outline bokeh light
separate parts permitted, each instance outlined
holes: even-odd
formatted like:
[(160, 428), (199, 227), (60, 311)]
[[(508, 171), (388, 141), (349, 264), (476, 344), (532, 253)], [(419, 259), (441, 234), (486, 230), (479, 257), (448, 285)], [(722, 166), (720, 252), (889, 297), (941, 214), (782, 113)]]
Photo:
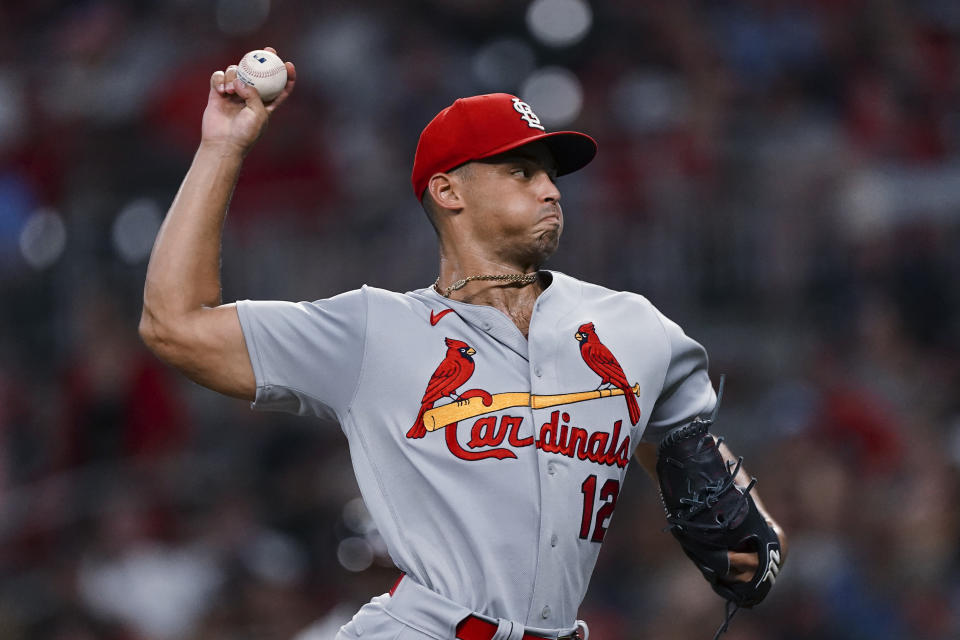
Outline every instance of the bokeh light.
[(525, 80), (520, 91), (521, 97), (530, 104), (547, 128), (556, 128), (566, 126), (579, 116), (583, 103), (583, 92), (581, 84), (575, 75), (570, 70), (560, 67), (546, 67), (536, 71)]
[(150, 254), (155, 237), (162, 221), (162, 213), (160, 207), (155, 201), (144, 198), (138, 198), (125, 205), (116, 218), (112, 227), (112, 239), (115, 250), (125, 262), (133, 264), (145, 260)]
[(591, 8), (584, 0), (534, 0), (529, 7), (527, 13), (527, 25), (533, 35), (543, 43), (555, 47), (561, 47), (573, 45), (583, 39), (590, 30), (593, 18)]
[(55, 264), (62, 254), (66, 245), (67, 237), (66, 227), (62, 218), (59, 213), (52, 209), (46, 208), (35, 211), (27, 220), (20, 235), (20, 248), (23, 259), (32, 267), (39, 270), (47, 268)]
[(344, 506), (342, 515), (345, 525), (353, 532), (363, 535), (375, 530), (375, 526), (363, 499), (358, 497), (350, 501)]
[(337, 558), (340, 564), (349, 571), (354, 572), (360, 572), (366, 570), (373, 564), (374, 556), (373, 550), (368, 542), (363, 537), (348, 537), (340, 542), (337, 549)]

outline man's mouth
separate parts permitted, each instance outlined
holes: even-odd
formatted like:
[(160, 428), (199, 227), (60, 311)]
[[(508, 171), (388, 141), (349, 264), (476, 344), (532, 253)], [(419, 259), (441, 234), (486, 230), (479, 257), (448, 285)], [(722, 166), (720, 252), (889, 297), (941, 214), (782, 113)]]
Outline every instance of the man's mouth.
[(551, 219), (559, 221), (561, 217), (560, 211), (556, 208), (551, 207), (545, 211), (541, 221), (545, 221)]

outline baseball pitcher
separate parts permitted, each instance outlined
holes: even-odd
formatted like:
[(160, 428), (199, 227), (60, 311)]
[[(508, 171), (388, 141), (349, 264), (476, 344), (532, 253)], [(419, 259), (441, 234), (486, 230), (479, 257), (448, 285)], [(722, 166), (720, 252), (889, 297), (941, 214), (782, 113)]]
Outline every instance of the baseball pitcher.
[(629, 466), (637, 461), (659, 482), (670, 530), (713, 587), (729, 603), (727, 621), (737, 607), (758, 604), (773, 585), (787, 552), (783, 532), (763, 507), (746, 472), (722, 442), (709, 433), (719, 402), (709, 377), (705, 349), (640, 295), (610, 290), (539, 266), (557, 250), (564, 224), (557, 178), (586, 166), (598, 150), (592, 137), (572, 131), (548, 132), (532, 107), (515, 95), (491, 94), (457, 99), (424, 128), (413, 161), (411, 185), (438, 237), (439, 265), (437, 281), (405, 294), (366, 287), (314, 302), (254, 301), (222, 303), (219, 272), (221, 237), (228, 204), (243, 161), (277, 109), (289, 98), (297, 79), (295, 66), (287, 61), (287, 85), (277, 98), (265, 106), (254, 88), (237, 81), (235, 66), (212, 74), (198, 151), (156, 239), (146, 278), (140, 333), (148, 348), (191, 379), (214, 390), (252, 402), (253, 408), (335, 419), (346, 435), (359, 488), (401, 576), (391, 592), (372, 598), (337, 635), (337, 640), (522, 640), (586, 638), (588, 626), (576, 618)]

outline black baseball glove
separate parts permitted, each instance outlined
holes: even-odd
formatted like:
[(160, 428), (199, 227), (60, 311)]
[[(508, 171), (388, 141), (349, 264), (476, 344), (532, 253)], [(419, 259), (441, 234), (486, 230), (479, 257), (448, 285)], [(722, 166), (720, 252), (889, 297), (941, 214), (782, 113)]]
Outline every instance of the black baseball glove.
[[(714, 438), (708, 431), (717, 417), (725, 379), (721, 376), (716, 407), (710, 417), (696, 419), (691, 423), (668, 432), (658, 447), (656, 468), (670, 531), (716, 592), (727, 600), (727, 618), (715, 637), (723, 632), (738, 607), (751, 607), (762, 601), (769, 592), (779, 571), (780, 543), (776, 534), (758, 510), (750, 492), (757, 482), (754, 477), (744, 489), (734, 485), (734, 479), (742, 465), (742, 456), (736, 463), (725, 461), (718, 448), (723, 438)], [(728, 551), (757, 552), (759, 567), (749, 582), (733, 582), (725, 579), (730, 569)]]

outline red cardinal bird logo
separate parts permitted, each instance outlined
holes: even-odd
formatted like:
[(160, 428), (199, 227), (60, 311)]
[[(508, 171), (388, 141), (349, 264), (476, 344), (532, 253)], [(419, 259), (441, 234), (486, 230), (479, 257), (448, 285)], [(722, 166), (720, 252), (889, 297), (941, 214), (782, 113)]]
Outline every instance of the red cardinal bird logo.
[(613, 354), (600, 340), (597, 334), (593, 323), (589, 322), (580, 326), (575, 336), (580, 343), (581, 356), (590, 369), (601, 377), (601, 382), (598, 389), (605, 385), (611, 385), (622, 390), (627, 404), (631, 424), (636, 425), (642, 413), (621, 366)]
[(472, 357), (477, 351), (462, 341), (449, 338), (445, 338), (445, 343), (448, 348), (444, 359), (432, 375), (428, 383), (427, 388), (421, 401), (421, 407), (415, 422), (406, 435), (409, 438), (421, 438), (425, 436), (426, 430), (423, 420), (424, 413), (428, 410), (433, 408), (435, 402), (445, 397), (455, 398), (456, 390), (465, 383), (474, 374), (475, 364)]

